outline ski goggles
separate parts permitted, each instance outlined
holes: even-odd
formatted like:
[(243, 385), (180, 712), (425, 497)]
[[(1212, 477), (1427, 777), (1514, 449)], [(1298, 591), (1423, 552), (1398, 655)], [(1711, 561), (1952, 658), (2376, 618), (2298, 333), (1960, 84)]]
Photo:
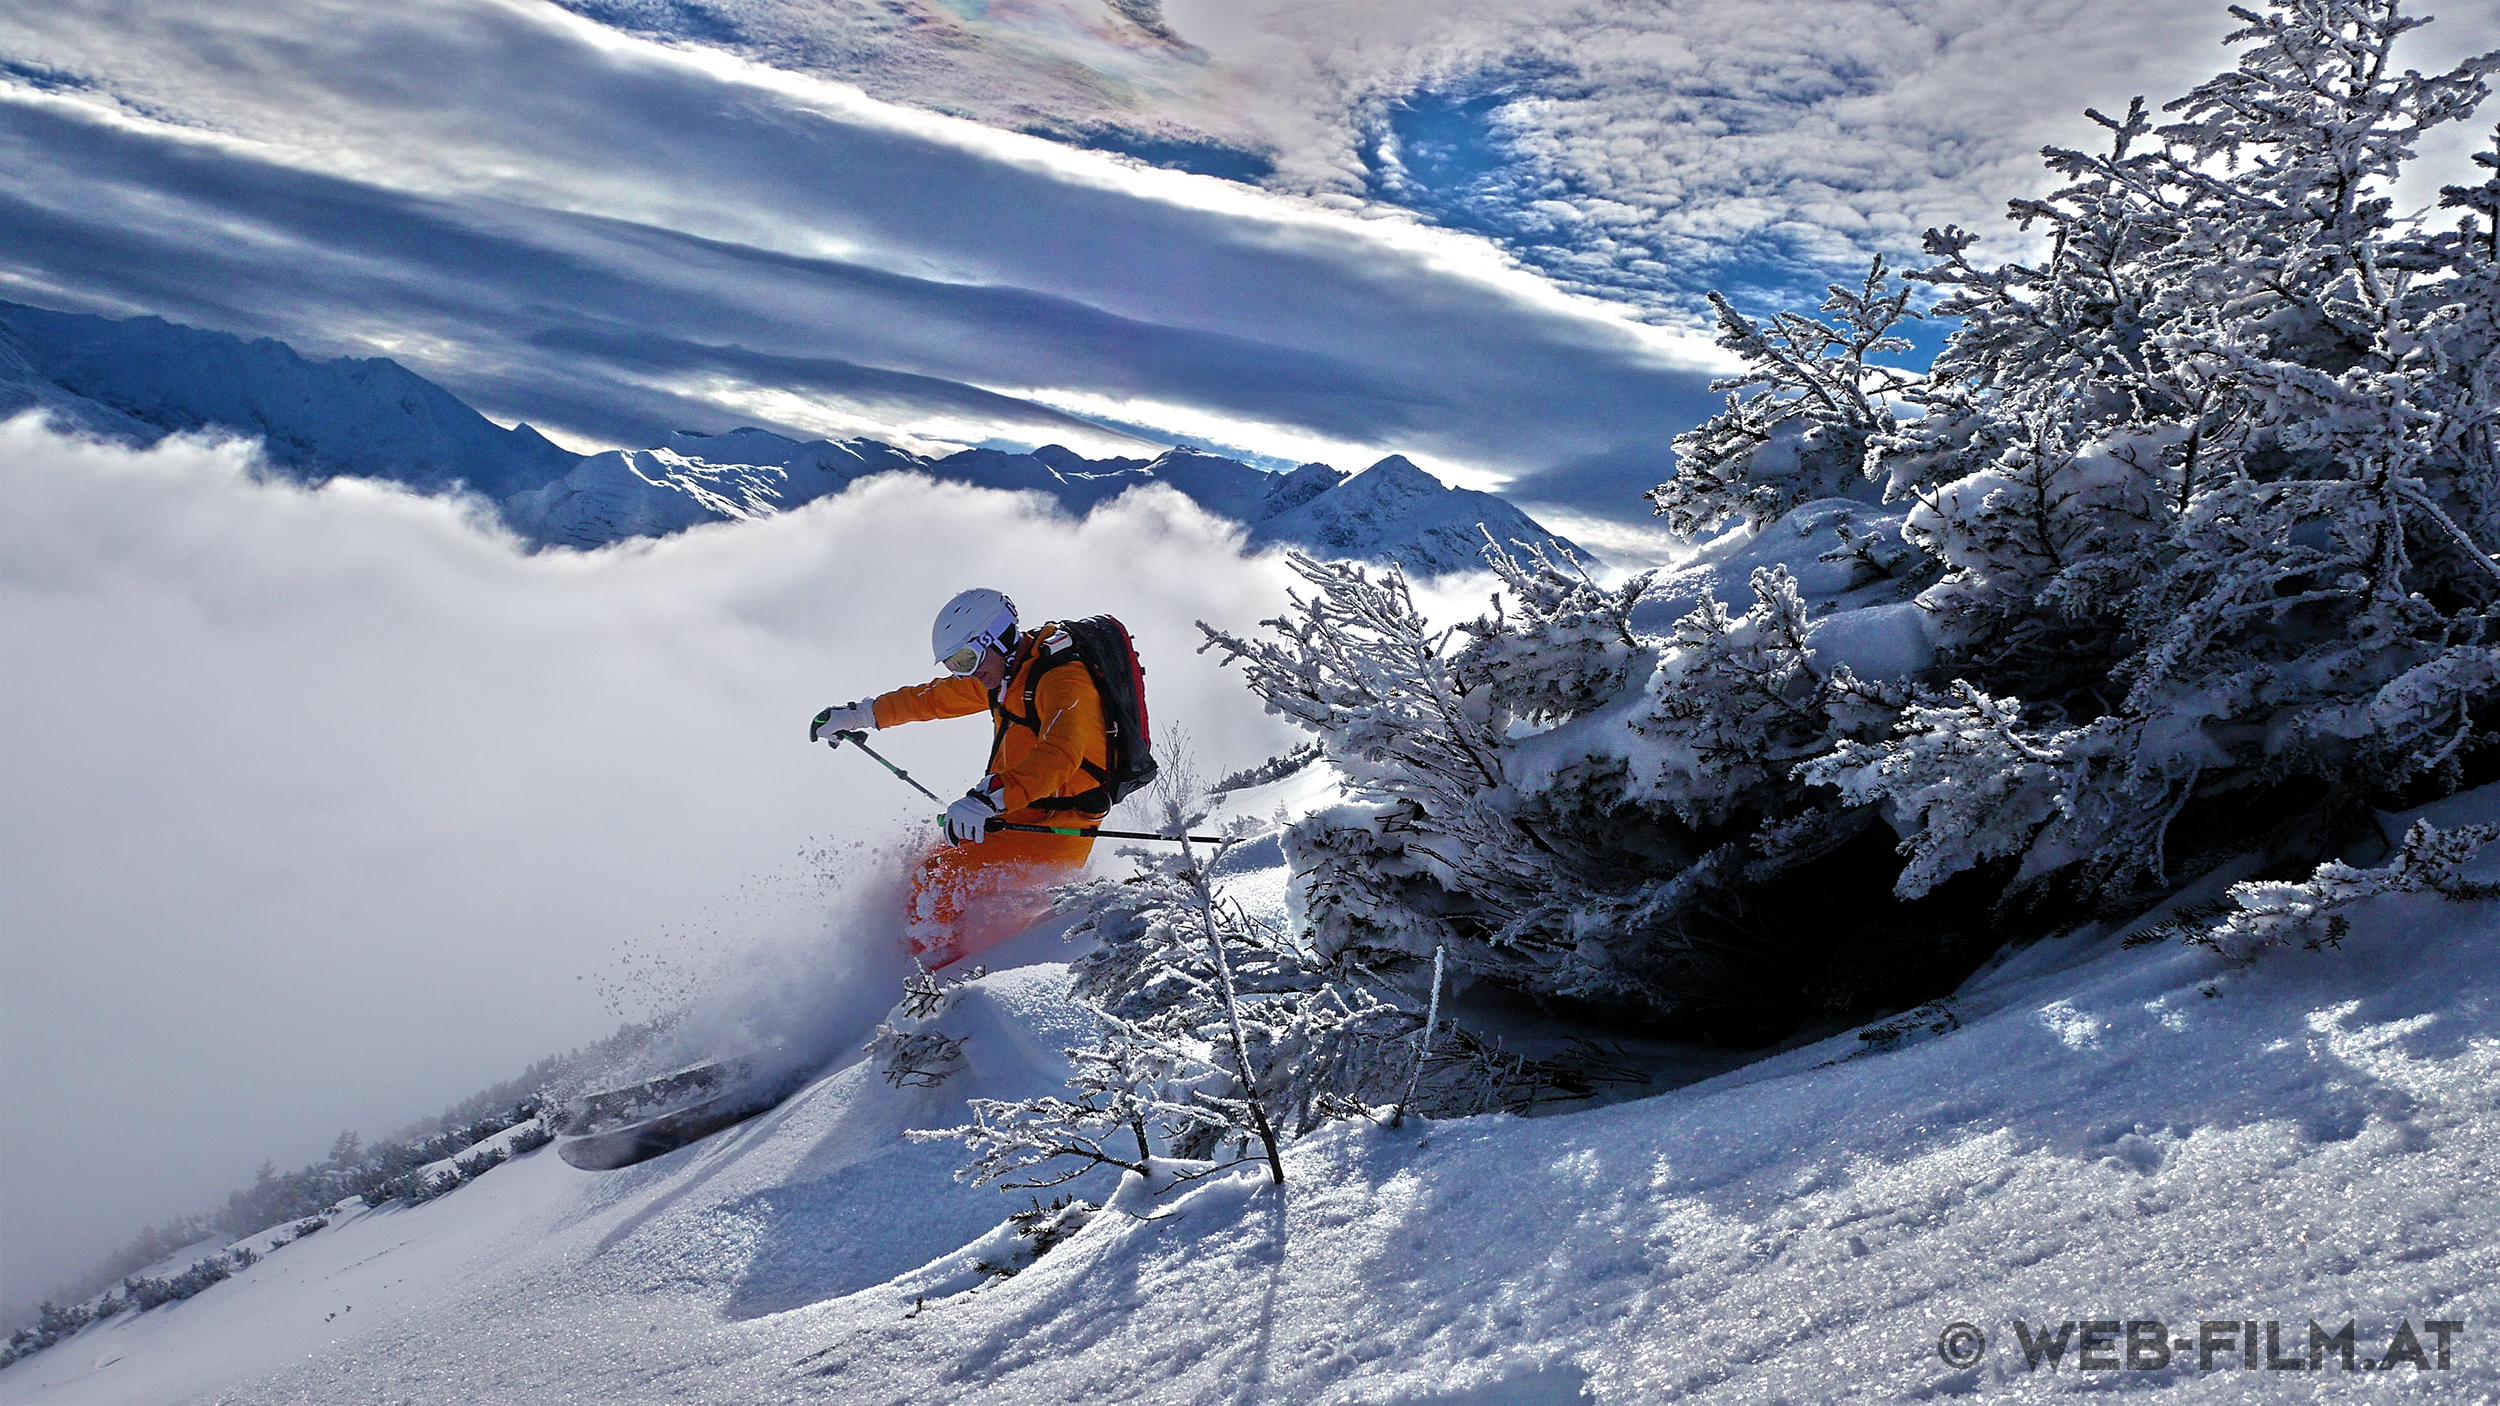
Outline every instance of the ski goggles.
[(951, 675), (970, 675), (978, 666), (985, 652), (997, 646), (997, 642), (988, 636), (970, 642), (949, 654), (941, 661), (942, 665)]

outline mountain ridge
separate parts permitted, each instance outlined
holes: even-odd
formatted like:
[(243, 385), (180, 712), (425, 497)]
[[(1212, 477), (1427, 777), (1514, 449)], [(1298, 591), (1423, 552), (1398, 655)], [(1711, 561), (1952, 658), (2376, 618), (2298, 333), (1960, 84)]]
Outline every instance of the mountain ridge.
[(122, 440), (134, 437), (134, 424), (165, 433), (220, 429), (258, 436), (271, 462), (310, 482), (341, 474), (390, 479), (431, 494), (467, 489), (493, 499), (538, 486), (566, 472), (579, 458), (525, 424), (504, 430), (443, 388), (386, 358), (309, 360), (274, 338), (251, 340), (144, 316), (121, 321), (0, 301), (0, 410), (38, 402), (80, 430)]
[(119, 320), (0, 301), (0, 415), (37, 408), (76, 433), (146, 444), (172, 433), (221, 430), (259, 438), (272, 465), (307, 483), (341, 474), (390, 480), (427, 494), (468, 493), (492, 500), (506, 525), (534, 548), (587, 548), (786, 512), (878, 473), (905, 472), (972, 486), (1042, 494), (1078, 516), (1135, 488), (1161, 483), (1245, 530), (1245, 546), (1392, 562), (1423, 575), (1477, 566), (1487, 536), (1581, 562), (1591, 555), (1493, 494), (1450, 487), (1398, 454), (1351, 473), (1314, 462), (1279, 475), (1191, 447), (1175, 447), (1150, 458), (1089, 459), (1058, 443), (1022, 452), (982, 446), (932, 458), (873, 439), (802, 440), (751, 425), (717, 433), (675, 431), (654, 447), (574, 453), (525, 423), (504, 430), (444, 388), (386, 358), (309, 360), (275, 339), (251, 340), (146, 316)]

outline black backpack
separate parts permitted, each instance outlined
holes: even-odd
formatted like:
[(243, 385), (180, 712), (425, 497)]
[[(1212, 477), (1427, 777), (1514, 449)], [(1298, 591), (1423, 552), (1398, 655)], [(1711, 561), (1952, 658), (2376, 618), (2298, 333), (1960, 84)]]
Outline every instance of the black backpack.
[(1129, 632), (1115, 617), (1101, 615), (1059, 622), (1067, 641), (1065, 647), (1055, 647), (1028, 674), (1023, 689), (1023, 716), (1001, 713), (1005, 718), (1039, 730), (1035, 692), (1042, 674), (1069, 661), (1081, 662), (1091, 675), (1102, 704), (1106, 729), (1108, 766), (1098, 768), (1088, 761), (1079, 764), (1099, 784), (1093, 789), (1077, 795), (1039, 799), (1031, 803), (1034, 809), (1100, 814), (1154, 780), (1159, 771), (1152, 754), (1142, 669)]

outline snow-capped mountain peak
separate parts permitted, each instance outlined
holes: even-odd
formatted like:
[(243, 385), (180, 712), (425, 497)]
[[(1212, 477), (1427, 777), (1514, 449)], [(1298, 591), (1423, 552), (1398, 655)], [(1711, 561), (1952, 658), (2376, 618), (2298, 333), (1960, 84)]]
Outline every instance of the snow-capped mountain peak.
[(1543, 547), (1577, 559), (1584, 554), (1503, 500), (1483, 492), (1451, 488), (1402, 456), (1392, 455), (1337, 483), (1319, 486), (1334, 470), (1325, 465), (1304, 465), (1275, 486), (1293, 505), (1258, 520), (1249, 536), (1252, 546), (1297, 545), (1330, 557), (1390, 559), (1425, 575), (1468, 568), (1480, 560), (1487, 536), (1506, 547), (1514, 543)]

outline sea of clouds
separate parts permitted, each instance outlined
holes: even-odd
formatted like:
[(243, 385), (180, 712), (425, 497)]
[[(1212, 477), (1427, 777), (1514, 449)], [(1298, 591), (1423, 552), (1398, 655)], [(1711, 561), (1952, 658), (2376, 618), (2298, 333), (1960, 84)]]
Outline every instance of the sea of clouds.
[[(940, 603), (970, 584), (1007, 589), (1031, 620), (1109, 611), (1130, 623), (1148, 666), (1158, 725), (1185, 727), (1209, 777), (1289, 746), (1289, 732), (1197, 647), (1196, 619), (1246, 631), (1283, 604), (1284, 566), (1239, 556), (1233, 533), (1164, 489), (1135, 494), (1076, 522), (1035, 500), (889, 477), (783, 516), (585, 553), (526, 553), (477, 511), (354, 479), (310, 489), (260, 475), (249, 445), (176, 439), (148, 452), (67, 440), (23, 417), (0, 431), (0, 882), (9, 916), (0, 950), (0, 1234), (8, 1246), (0, 1298), (22, 1302), (86, 1266), (148, 1219), (206, 1209), (268, 1157), (287, 1168), (317, 1159), (343, 1126), (378, 1134), (764, 961), (775, 985), (833, 984), (854, 969), (889, 985), (899, 962), (842, 950), (892, 932), (851, 910), (890, 899), (896, 847), (931, 833), (928, 804), (862, 757), (806, 744), (817, 708), (930, 677), (928, 623)], [(971, 783), (987, 750), (987, 722), (977, 718), (880, 733), (877, 746), (944, 796)]]

